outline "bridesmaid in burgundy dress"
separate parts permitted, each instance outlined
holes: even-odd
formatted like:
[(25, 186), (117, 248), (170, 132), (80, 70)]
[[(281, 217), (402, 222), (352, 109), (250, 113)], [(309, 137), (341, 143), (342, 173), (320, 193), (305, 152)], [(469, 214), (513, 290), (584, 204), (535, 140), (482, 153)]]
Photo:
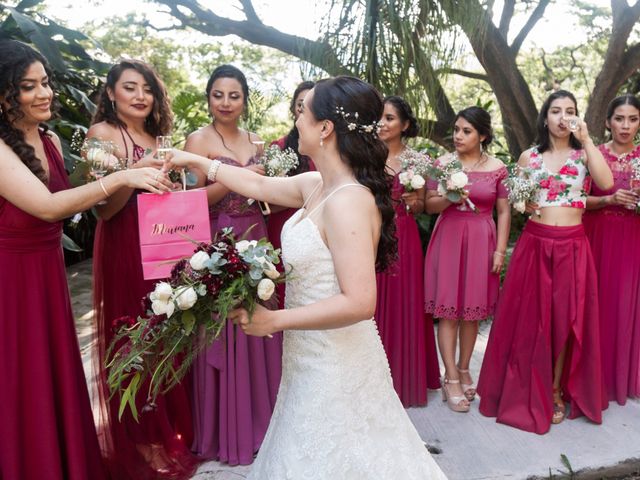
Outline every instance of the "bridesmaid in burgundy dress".
[(640, 126), (640, 100), (635, 96), (629, 94), (614, 98), (608, 107), (606, 125), (611, 133), (611, 141), (598, 146), (613, 173), (614, 187), (605, 191), (593, 185), (588, 199), (584, 223), (598, 274), (598, 287), (600, 307), (600, 332), (603, 373), (608, 399), (625, 405), (627, 397), (640, 397), (640, 249), (640, 217), (635, 209), (640, 197), (640, 177), (634, 176), (632, 164), (640, 162), (640, 147), (633, 143)]
[[(298, 150), (298, 145), (299, 133), (295, 123), (300, 113), (303, 101), (306, 95), (315, 85), (313, 81), (304, 81), (297, 86), (294, 92), (290, 105), (290, 111), (294, 118), (294, 125), (290, 132), (286, 135), (277, 140), (273, 141), (271, 145), (276, 145), (282, 150), (289, 148), (295, 152), (298, 157), (299, 163), (298, 167), (293, 171), (288, 174), (288, 177), (309, 171), (316, 171), (315, 166), (311, 158), (305, 155), (301, 155)], [(295, 209), (288, 208), (275, 205), (270, 205), (271, 212), (267, 221), (267, 225), (268, 237), (275, 248), (281, 248), (281, 242), (280, 238), (282, 228), (285, 222), (295, 213)], [(276, 291), (278, 298), (279, 308), (284, 308), (285, 283), (281, 283), (276, 286)], [(282, 263), (276, 267), (282, 272)]]
[[(445, 368), (442, 391), (443, 398), (454, 412), (467, 412), (476, 392), (469, 370), (469, 366), (478, 332), (479, 322), (493, 315), (499, 288), (499, 275), (504, 262), (510, 224), (510, 209), (503, 180), (507, 177), (507, 169), (501, 161), (486, 154), (485, 149), (493, 139), (490, 114), (480, 107), (468, 107), (457, 114), (454, 127), (455, 152), (438, 160), (445, 163), (457, 157), (469, 179), (468, 197), (478, 209), (477, 214), (468, 206), (465, 197), (457, 205), (438, 193), (436, 181), (430, 180), (427, 185), (426, 210), (430, 213), (440, 213), (427, 250), (425, 267), (426, 311), (440, 320), (438, 327), (438, 343)], [(460, 353), (456, 364), (456, 348), (459, 337)], [(494, 207), (497, 211), (497, 230), (493, 218)]]
[(379, 137), (389, 149), (386, 165), (394, 174), (393, 187), (393, 196), (396, 201), (395, 210), (396, 235), (398, 240), (398, 260), (387, 272), (377, 274), (377, 297), (375, 319), (388, 358), (395, 390), (405, 407), (427, 405), (427, 388), (436, 389), (440, 387), (438, 362), (432, 317), (424, 313), (423, 256), (418, 227), (413, 215), (424, 211), (424, 188), (406, 193), (398, 180), (404, 157), (420, 155), (405, 144), (403, 140), (417, 136), (418, 132), (417, 121), (410, 107), (405, 100), (397, 96), (391, 96), (384, 99), (384, 109)]
[(97, 182), (70, 190), (62, 158), (60, 140), (43, 124), (51, 118), (51, 107), (54, 97), (49, 81), (51, 73), (44, 58), (27, 45), (11, 40), (0, 40), (0, 195), (0, 343), (0, 412), (0, 478), (27, 480), (90, 480), (107, 478), (101, 457), (76, 335), (66, 279), (61, 245), (62, 219), (89, 208), (122, 187), (144, 188), (156, 192), (168, 190), (169, 180), (157, 170), (150, 168), (114, 173)]
[[(143, 313), (142, 298), (154, 288), (155, 281), (145, 281), (142, 274), (137, 215), (137, 191), (125, 187), (112, 196), (107, 203), (96, 207), (100, 219), (96, 231), (94, 246), (94, 298), (98, 345), (96, 359), (96, 371), (100, 373), (97, 385), (101, 402), (100, 440), (114, 477), (121, 479), (189, 478), (195, 470), (196, 458), (188, 451), (193, 436), (188, 387), (179, 384), (167, 394), (158, 398), (156, 411), (142, 413), (138, 423), (127, 409), (121, 421), (117, 419), (120, 399), (116, 396), (111, 400), (105, 378), (105, 353), (113, 337), (112, 322), (123, 315), (136, 316)], [(145, 63), (127, 59), (112, 67), (107, 76), (105, 87), (98, 102), (98, 111), (86, 136), (111, 141), (117, 145), (117, 155), (126, 159), (131, 171), (146, 166), (161, 167), (163, 162), (144, 153), (155, 149), (155, 136), (169, 134), (172, 126), (172, 115), (165, 87), (154, 71)], [(138, 400), (139, 412), (144, 405), (145, 398), (142, 394)]]
[(529, 168), (540, 187), (536, 195), (536, 202), (527, 205), (527, 212), (532, 213), (513, 252), (486, 350), (479, 381), (480, 411), (483, 415), (497, 417), (498, 422), (540, 434), (547, 433), (552, 423), (560, 423), (566, 416), (565, 400), (571, 404), (570, 419), (584, 415), (594, 422), (601, 423), (601, 412), (607, 404), (601, 372), (597, 285), (597, 275), (582, 220), (591, 178), (605, 191), (613, 186), (613, 178), (607, 164), (589, 136), (586, 124), (578, 118), (577, 102), (570, 92), (560, 90), (550, 95), (541, 108), (537, 121), (538, 145), (522, 153), (518, 162), (521, 167)]
[[(194, 439), (193, 450), (201, 458), (218, 460), (233, 465), (251, 463), (264, 438), (274, 406), (281, 375), (282, 335), (278, 333), (271, 338), (249, 337), (229, 321), (224, 334), (195, 360), (193, 370)], [(230, 65), (221, 65), (213, 71), (206, 88), (209, 110), (213, 118), (212, 123), (189, 135), (185, 146), (185, 150), (231, 165), (241, 167), (264, 175), (264, 169), (258, 162), (260, 151), (253, 142), (260, 142), (259, 136), (239, 128), (238, 124), (248, 102), (249, 90), (245, 76), (240, 70)], [(231, 191), (218, 182), (206, 186), (210, 207), (211, 226), (213, 236), (223, 227), (233, 227), (234, 232), (239, 238), (251, 228), (245, 239), (252, 240), (267, 236), (266, 225), (257, 203)], [(206, 172), (198, 172), (200, 187), (205, 185)]]

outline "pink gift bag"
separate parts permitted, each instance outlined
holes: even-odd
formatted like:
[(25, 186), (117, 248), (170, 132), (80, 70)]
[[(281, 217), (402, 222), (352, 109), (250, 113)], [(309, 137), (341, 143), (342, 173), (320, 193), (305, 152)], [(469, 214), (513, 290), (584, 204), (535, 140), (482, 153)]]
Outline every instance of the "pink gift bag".
[(173, 265), (182, 258), (190, 257), (196, 247), (195, 242), (211, 242), (211, 236), (207, 197), (205, 189), (186, 190), (162, 194), (141, 194), (137, 196), (138, 208), (138, 221), (142, 262), (144, 279), (159, 279), (169, 277)]

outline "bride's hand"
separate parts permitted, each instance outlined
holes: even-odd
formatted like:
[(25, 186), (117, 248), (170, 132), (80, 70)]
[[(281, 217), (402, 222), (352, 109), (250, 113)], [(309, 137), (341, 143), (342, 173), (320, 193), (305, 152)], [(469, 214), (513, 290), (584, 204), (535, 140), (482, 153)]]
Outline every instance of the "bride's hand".
[(264, 337), (265, 336), (271, 337), (273, 333), (276, 333), (273, 318), (273, 312), (258, 304), (253, 314), (250, 317), (247, 310), (243, 308), (239, 308), (232, 311), (228, 314), (228, 319), (239, 325), (242, 329), (244, 333), (248, 335)]

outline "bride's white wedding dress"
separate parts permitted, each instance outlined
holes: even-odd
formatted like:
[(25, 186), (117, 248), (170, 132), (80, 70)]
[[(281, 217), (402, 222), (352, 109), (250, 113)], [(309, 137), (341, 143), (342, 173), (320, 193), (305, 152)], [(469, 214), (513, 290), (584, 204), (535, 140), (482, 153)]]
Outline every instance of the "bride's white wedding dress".
[[(393, 388), (388, 362), (374, 320), (366, 320), (344, 328), (325, 330), (284, 332), (282, 378), (275, 408), (266, 436), (248, 478), (255, 480), (416, 480), (447, 479), (427, 450), (409, 419)], [(286, 289), (286, 308), (293, 308), (313, 303), (340, 293), (331, 254), (312, 220), (308, 216), (301, 220), (302, 208), (282, 228), (283, 261), (294, 268)]]

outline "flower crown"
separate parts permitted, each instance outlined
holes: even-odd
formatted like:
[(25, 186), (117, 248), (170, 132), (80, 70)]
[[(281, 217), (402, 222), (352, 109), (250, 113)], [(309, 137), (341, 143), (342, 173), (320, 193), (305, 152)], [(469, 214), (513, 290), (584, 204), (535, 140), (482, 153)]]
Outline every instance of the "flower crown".
[(358, 112), (352, 113), (346, 112), (342, 106), (338, 106), (336, 109), (336, 114), (340, 115), (346, 123), (349, 131), (353, 131), (357, 130), (363, 133), (371, 134), (376, 138), (381, 125), (381, 121), (376, 121), (370, 124), (359, 124), (358, 121), (359, 116)]

